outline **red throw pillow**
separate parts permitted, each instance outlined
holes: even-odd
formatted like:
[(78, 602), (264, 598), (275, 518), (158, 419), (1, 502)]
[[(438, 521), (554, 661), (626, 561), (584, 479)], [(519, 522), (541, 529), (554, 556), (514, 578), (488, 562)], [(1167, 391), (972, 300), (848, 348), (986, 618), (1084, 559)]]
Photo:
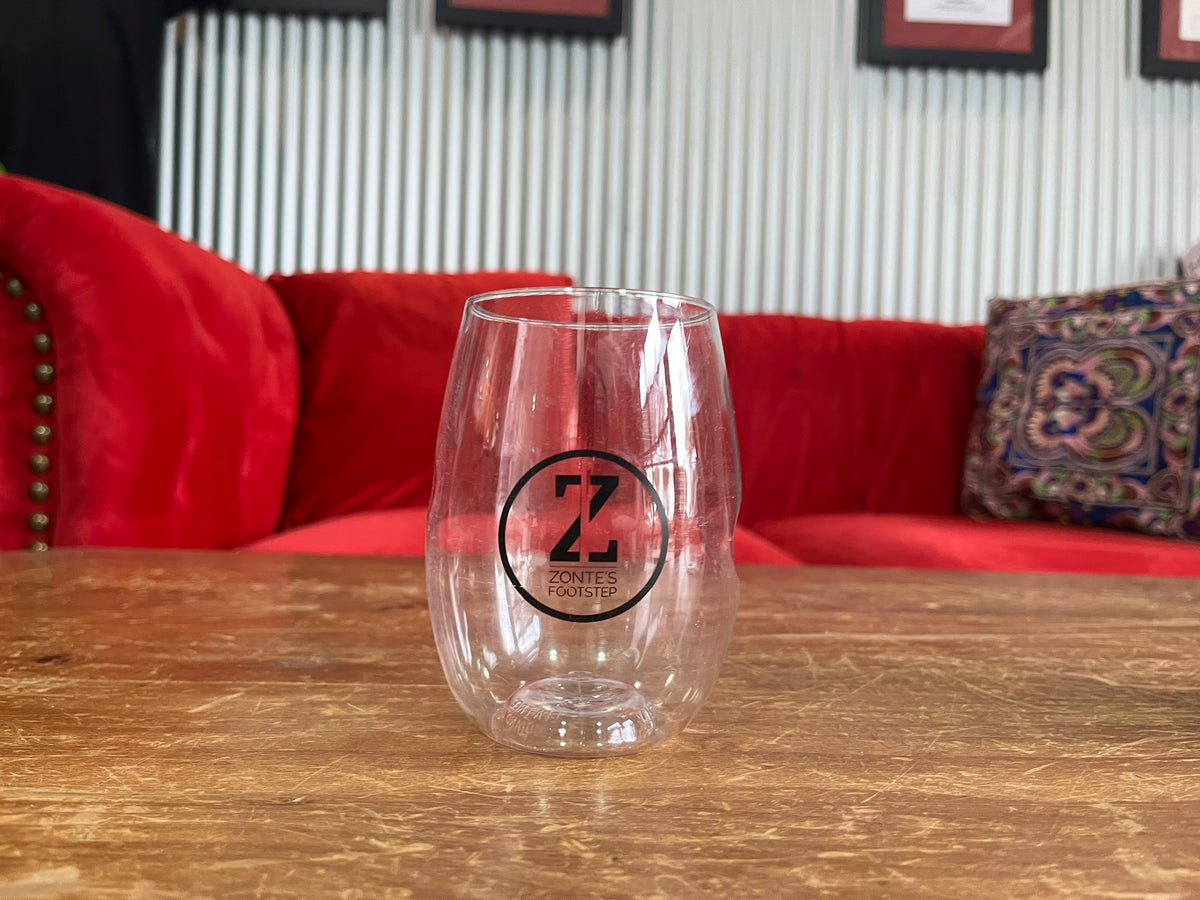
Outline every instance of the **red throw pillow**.
[(441, 274), (357, 272), (273, 276), (269, 281), (289, 310), (299, 342), (301, 357), (301, 412), (282, 525), (287, 528), (355, 512), (427, 505), (430, 498), (437, 431), (453, 351), (466, 300), (475, 294), (508, 288), (570, 285), (568, 277), (532, 272)]
[(257, 278), (131, 212), (91, 197), (15, 176), (0, 176), (0, 539), (0, 550), (29, 546), (36, 541), (54, 545), (233, 547), (274, 532), (280, 513), (298, 406), (298, 370), (294, 335), (278, 298)]
[(754, 529), (760, 523), (803, 514), (854, 511), (950, 514), (958, 511), (961, 486), (962, 453), (970, 423), (983, 348), (983, 328), (890, 320), (835, 321), (795, 315), (734, 314), (721, 316), (721, 327), (742, 463), (743, 499), (740, 522)]

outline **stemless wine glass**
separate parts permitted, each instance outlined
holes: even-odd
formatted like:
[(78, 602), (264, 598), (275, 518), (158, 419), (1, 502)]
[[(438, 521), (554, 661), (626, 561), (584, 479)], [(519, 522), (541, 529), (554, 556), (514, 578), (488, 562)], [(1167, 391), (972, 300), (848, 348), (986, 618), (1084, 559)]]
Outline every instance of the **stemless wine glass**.
[(714, 684), (732, 632), (739, 586), (732, 557), (732, 535), (740, 500), (740, 476), (730, 400), (715, 310), (700, 300), (654, 292), (589, 288), (502, 290), (474, 297), (467, 303), (443, 410), (427, 536), (427, 573), (430, 610), (438, 651), (452, 693), (469, 718), (487, 735), (502, 744), (539, 753), (574, 757), (630, 754), (655, 744), (682, 729), (702, 707)]

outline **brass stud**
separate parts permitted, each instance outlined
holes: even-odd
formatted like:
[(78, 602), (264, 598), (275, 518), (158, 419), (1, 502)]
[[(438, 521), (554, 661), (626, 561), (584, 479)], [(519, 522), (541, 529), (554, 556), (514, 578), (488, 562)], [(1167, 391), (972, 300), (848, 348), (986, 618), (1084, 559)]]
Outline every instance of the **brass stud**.
[(17, 277), (10, 277), (5, 283), (5, 291), (11, 298), (18, 299), (24, 295), (24, 285)]
[(26, 320), (30, 322), (36, 322), (40, 321), (43, 315), (43, 310), (40, 304), (30, 302), (24, 307), (23, 314)]
[(51, 383), (55, 376), (55, 370), (53, 366), (45, 363), (39, 363), (34, 368), (34, 376), (36, 381), (43, 384)]
[(50, 522), (49, 517), (44, 513), (39, 512), (31, 514), (28, 518), (27, 523), (30, 530), (37, 532), (44, 532), (49, 526)]
[(51, 350), (52, 342), (50, 335), (46, 333), (37, 333), (33, 339), (33, 346), (38, 352), (47, 353)]
[(38, 424), (33, 427), (31, 431), (31, 436), (34, 442), (41, 444), (49, 443), (53, 435), (52, 430), (48, 425), (42, 424)]
[(40, 393), (35, 396), (33, 404), (34, 410), (40, 414), (46, 415), (52, 410), (54, 403), (54, 398), (49, 393)]
[(46, 454), (38, 453), (31, 456), (29, 460), (29, 468), (35, 474), (44, 474), (50, 470), (50, 459)]
[(49, 545), (46, 541), (34, 541), (30, 546), (30, 550), (34, 552), (45, 552), (49, 550)]
[(28, 494), (31, 500), (35, 502), (43, 502), (48, 498), (50, 491), (49, 485), (41, 481), (36, 481), (31, 484), (29, 488)]

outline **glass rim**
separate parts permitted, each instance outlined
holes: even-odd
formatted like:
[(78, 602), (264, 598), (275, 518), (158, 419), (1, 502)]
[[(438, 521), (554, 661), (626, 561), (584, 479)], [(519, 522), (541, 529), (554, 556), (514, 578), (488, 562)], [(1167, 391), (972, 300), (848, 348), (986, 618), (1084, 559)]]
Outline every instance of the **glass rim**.
[(486, 308), (486, 304), (499, 300), (535, 297), (595, 297), (610, 296), (636, 299), (652, 305), (656, 313), (662, 304), (674, 310), (677, 316), (664, 321), (689, 326), (714, 322), (718, 311), (710, 302), (688, 295), (658, 290), (588, 286), (546, 286), (502, 289), (473, 295), (467, 301), (464, 314), (495, 322), (583, 329), (618, 329), (641, 328), (653, 322), (664, 320), (656, 315), (643, 315), (635, 322), (603, 322), (553, 321), (542, 317), (515, 315)]

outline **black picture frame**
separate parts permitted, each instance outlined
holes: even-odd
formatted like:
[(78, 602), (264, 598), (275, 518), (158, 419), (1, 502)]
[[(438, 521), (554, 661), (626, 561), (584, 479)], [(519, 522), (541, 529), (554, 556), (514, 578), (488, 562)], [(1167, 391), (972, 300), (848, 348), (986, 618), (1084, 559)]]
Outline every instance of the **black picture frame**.
[(334, 15), (352, 17), (386, 17), (388, 0), (228, 0), (228, 7), (236, 11), (262, 13)]
[[(892, 66), (911, 66), (1030, 71), (1043, 71), (1048, 63), (1049, 0), (1032, 0), (1028, 13), (1032, 18), (1032, 46), (1029, 52), (1012, 52), (1003, 50), (999, 43), (994, 50), (956, 47), (950, 36), (962, 26), (942, 25), (910, 26), (925, 29), (929, 36), (928, 45), (917, 46), (889, 44), (885, 38), (885, 16), (896, 13), (894, 7), (902, 8), (903, 0), (859, 0), (859, 62), (865, 65)], [(996, 35), (1001, 35), (1005, 29), (996, 27)]]
[(536, 2), (514, 0), (504, 3), (491, 2), (472, 7), (469, 0), (435, 0), (435, 23), (440, 26), (550, 32), (609, 38), (621, 35), (624, 30), (627, 0), (610, 0), (605, 14), (554, 14), (530, 10), (543, 5)]
[[(1171, 11), (1165, 9), (1167, 3), (1162, 0), (1141, 0), (1141, 40), (1140, 71), (1142, 76), (1150, 78), (1200, 79), (1200, 61), (1186, 61), (1164, 55), (1170, 51), (1163, 44), (1162, 34), (1163, 16)], [(1179, 16), (1179, 1), (1175, 0), (1172, 4), (1175, 17)], [(1194, 42), (1197, 46), (1197, 55), (1200, 56), (1200, 41)]]

